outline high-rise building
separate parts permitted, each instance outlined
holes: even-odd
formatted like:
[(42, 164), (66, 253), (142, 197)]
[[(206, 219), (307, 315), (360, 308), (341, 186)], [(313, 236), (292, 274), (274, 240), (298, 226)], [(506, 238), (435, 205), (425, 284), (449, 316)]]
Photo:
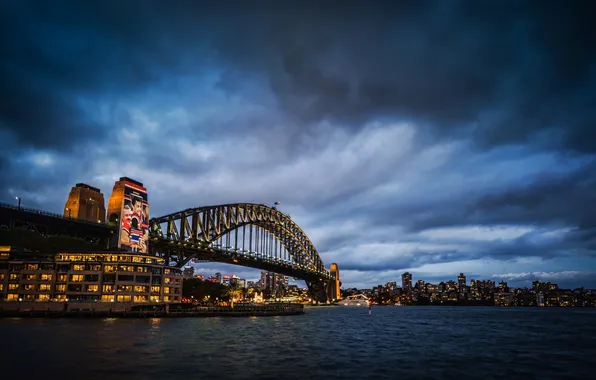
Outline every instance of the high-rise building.
[(147, 253), (148, 251), (149, 207), (148, 203), (147, 192), (142, 183), (126, 177), (121, 177), (115, 184), (110, 198), (108, 204), (108, 223), (113, 223), (120, 226), (120, 230), (117, 239), (118, 239), (117, 246), (127, 251)]
[(242, 289), (246, 288), (246, 280), (244, 279), (240, 279), (240, 278), (236, 276), (232, 278), (229, 280), (230, 285), (235, 286)]
[(466, 288), (466, 277), (463, 273), (460, 273), (459, 277), (458, 275), (458, 286), (459, 292), (464, 292)]
[(284, 275), (266, 271), (261, 271), (261, 278), (258, 283), (259, 289), (266, 289), (270, 290), (274, 292), (283, 289), (287, 289), (289, 282), (289, 277)]
[(222, 284), (223, 278), (222, 279), (222, 274), (219, 272), (218, 271), (215, 275), (216, 281), (216, 283), (221, 284)]
[(408, 272), (404, 272), (406, 273), (402, 274), (402, 288), (404, 292), (408, 293), (412, 291), (412, 275)]
[(64, 217), (84, 220), (92, 222), (105, 222), (106, 217), (106, 213), (104, 196), (99, 189), (83, 183), (77, 183), (71, 190), (70, 192), (64, 208)]

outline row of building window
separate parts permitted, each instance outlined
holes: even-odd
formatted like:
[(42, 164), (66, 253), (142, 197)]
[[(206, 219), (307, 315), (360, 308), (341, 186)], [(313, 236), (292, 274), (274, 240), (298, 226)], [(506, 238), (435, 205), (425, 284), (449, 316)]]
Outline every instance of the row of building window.
[(81, 301), (88, 300), (86, 301), (121, 302), (128, 302), (132, 301), (137, 302), (159, 302), (163, 300), (165, 302), (178, 301), (180, 297), (172, 296), (165, 296), (161, 298), (158, 296), (136, 295), (119, 295), (115, 298), (111, 295), (94, 296), (88, 297), (83, 296), (79, 297), (74, 297), (70, 295), (68, 299), (65, 295), (58, 295), (54, 298), (51, 298), (49, 294), (26, 294), (22, 295), (11, 293), (6, 295), (6, 301), (19, 301), (23, 300), (28, 301), (51, 301), (49, 300), (63, 301), (70, 300), (74, 301), (78, 300)]
[[(153, 293), (160, 293), (162, 287), (158, 286), (150, 286), (114, 285), (103, 285), (101, 288), (102, 292), (109, 293), (114, 293), (116, 289), (119, 292), (125, 292), (146, 293), (150, 292)], [(7, 291), (17, 291), (21, 289), (24, 291), (30, 291), (51, 292), (52, 288), (50, 284), (27, 284), (23, 285), (15, 284), (8, 284)], [(84, 290), (86, 292), (98, 292), (101, 286), (92, 284), (84, 286), (72, 284), (68, 286), (68, 292), (80, 292)], [(67, 288), (65, 284), (57, 284), (55, 287), (55, 292), (65, 292)], [(175, 288), (169, 287), (163, 287), (165, 294), (176, 293)], [(0, 283), (0, 292), (4, 292), (4, 285)]]
[[(61, 265), (56, 268), (58, 272), (77, 271), (102, 271), (107, 273), (119, 271), (134, 272), (141, 272), (145, 273), (150, 272), (154, 274), (161, 274), (162, 272), (162, 268), (157, 268), (150, 266), (115, 265), (102, 265), (98, 264), (94, 265), (76, 264), (69, 265)], [(39, 264), (12, 264), (8, 267), (11, 272), (41, 270), (54, 270), (54, 267), (49, 267), (39, 268)], [(169, 268), (163, 269), (165, 274), (175, 273)]]
[(163, 264), (164, 260), (160, 258), (152, 257), (148, 257), (137, 255), (121, 255), (99, 254), (78, 255), (60, 254), (56, 256), (56, 261), (73, 261), (77, 262), (84, 261), (107, 262), (131, 262), (135, 263), (158, 264)]
[[(69, 278), (66, 274), (60, 274), (56, 276), (56, 282), (66, 282), (67, 280), (70, 282), (95, 282), (99, 281), (99, 275), (93, 274), (89, 275), (77, 274), (71, 274)], [(27, 281), (52, 281), (54, 275), (50, 274), (25, 274), (21, 275), (17, 273), (11, 273), (9, 276), (9, 281), (17, 281), (21, 279)], [(126, 275), (118, 275), (118, 281), (125, 281), (141, 283), (149, 283), (151, 278), (150, 276), (140, 276)], [(163, 280), (167, 284), (171, 283), (176, 284), (180, 284), (180, 279), (167, 277)], [(115, 282), (115, 276), (104, 276), (102, 277), (105, 282)], [(161, 277), (153, 277), (153, 283), (161, 282)], [(4, 273), (0, 273), (0, 281), (3, 281), (5, 277)]]

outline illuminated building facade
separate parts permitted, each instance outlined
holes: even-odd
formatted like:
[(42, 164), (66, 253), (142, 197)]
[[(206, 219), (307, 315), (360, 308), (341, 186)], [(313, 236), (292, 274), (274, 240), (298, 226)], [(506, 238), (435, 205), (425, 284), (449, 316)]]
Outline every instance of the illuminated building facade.
[(0, 247), (0, 299), (4, 301), (67, 301), (90, 302), (131, 302), (135, 303), (156, 302), (182, 302), (182, 277), (180, 269), (165, 266), (162, 258), (151, 256), (121, 252), (91, 253), (65, 253), (54, 255), (35, 252), (20, 251), (10, 247)]
[(149, 208), (147, 191), (141, 182), (136, 181), (127, 177), (121, 177), (114, 185), (108, 204), (108, 222), (121, 226), (120, 227), (117, 244), (118, 248), (124, 249), (130, 252), (148, 253)]
[(459, 277), (458, 275), (458, 288), (460, 292), (464, 292), (466, 289), (466, 277), (463, 273), (460, 273)]
[(409, 293), (412, 291), (412, 275), (408, 272), (406, 272), (402, 274), (402, 288), (404, 292)]
[(64, 217), (72, 218), (101, 223), (105, 222), (106, 218), (106, 213), (104, 196), (99, 189), (83, 183), (77, 183), (71, 190), (70, 192), (64, 208)]

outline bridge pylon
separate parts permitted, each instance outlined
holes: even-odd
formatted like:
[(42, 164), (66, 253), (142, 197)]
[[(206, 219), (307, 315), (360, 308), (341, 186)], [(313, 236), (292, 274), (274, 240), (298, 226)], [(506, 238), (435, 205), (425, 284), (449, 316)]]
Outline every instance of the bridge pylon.
[(333, 279), (319, 279), (312, 281), (305, 281), (308, 289), (308, 293), (313, 303), (324, 303), (331, 302), (334, 300), (330, 296), (335, 288), (336, 281)]

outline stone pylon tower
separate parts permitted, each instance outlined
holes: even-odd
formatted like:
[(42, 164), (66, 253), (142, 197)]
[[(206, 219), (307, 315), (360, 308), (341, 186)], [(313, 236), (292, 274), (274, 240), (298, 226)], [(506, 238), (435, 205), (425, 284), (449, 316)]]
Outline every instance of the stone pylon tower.
[(141, 182), (136, 181), (127, 177), (121, 177), (115, 184), (110, 198), (108, 202), (108, 222), (119, 226), (119, 231), (117, 235), (117, 246), (127, 251), (144, 253), (148, 253), (149, 206), (148, 202), (147, 191)]
[(106, 219), (106, 213), (104, 196), (99, 189), (83, 183), (77, 183), (71, 190), (70, 192), (64, 208), (64, 217), (84, 220), (92, 222), (103, 223)]
[(330, 267), (330, 274), (335, 277), (335, 278), (331, 285), (328, 289), (328, 297), (329, 301), (337, 300), (341, 298), (341, 289), (340, 291), (341, 284), (339, 274), (339, 269), (337, 263), (332, 263)]

